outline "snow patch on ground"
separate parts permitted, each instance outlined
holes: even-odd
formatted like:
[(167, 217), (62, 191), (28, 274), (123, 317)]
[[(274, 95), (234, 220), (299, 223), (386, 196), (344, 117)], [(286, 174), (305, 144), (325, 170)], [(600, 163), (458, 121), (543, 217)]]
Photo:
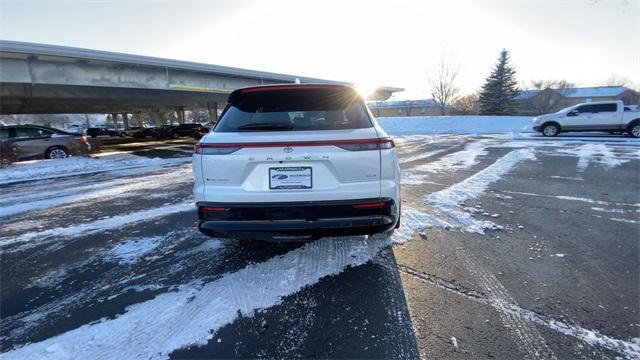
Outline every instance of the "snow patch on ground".
[(623, 222), (627, 223), (636, 224), (640, 223), (640, 221), (636, 220), (620, 218), (610, 218), (610, 220), (618, 222)]
[(460, 204), (465, 201), (476, 197), (483, 193), (487, 189), (489, 185), (495, 182), (512, 169), (515, 165), (524, 160), (535, 160), (535, 154), (533, 150), (529, 149), (521, 149), (510, 152), (491, 165), (459, 183), (453, 185), (443, 190), (427, 195), (425, 200), (429, 204), (434, 204), (446, 206), (450, 206)]
[[(451, 172), (469, 169), (478, 163), (478, 157), (483, 156), (487, 154), (486, 147), (486, 142), (482, 141), (468, 143), (464, 150), (452, 153), (445, 156), (436, 161), (426, 163), (407, 169), (402, 172), (402, 183), (408, 185), (413, 185), (422, 184), (431, 174), (443, 172)], [(413, 157), (418, 157), (418, 154)]]
[(573, 149), (561, 149), (559, 152), (573, 155), (578, 157), (577, 167), (580, 172), (584, 172), (590, 163), (599, 164), (609, 168), (613, 168), (629, 161), (630, 159), (622, 158), (614, 153), (610, 147), (605, 144), (595, 144), (591, 143), (589, 144), (585, 144)]
[(455, 171), (467, 169), (478, 163), (477, 157), (482, 156), (487, 154), (485, 141), (476, 141), (468, 144), (463, 151), (456, 152), (443, 157), (437, 161), (421, 165), (414, 168), (411, 170), (431, 173), (435, 173), (443, 171)]
[(477, 210), (466, 211), (462, 204), (466, 201), (477, 197), (486, 191), (489, 185), (495, 182), (512, 169), (515, 165), (524, 160), (535, 160), (535, 152), (531, 149), (521, 149), (510, 152), (491, 165), (461, 182), (439, 191), (430, 194), (425, 197), (425, 203), (433, 208), (437, 217), (437, 221), (432, 221), (431, 226), (446, 228), (460, 228), (468, 232), (483, 234), (485, 229), (501, 229), (502, 227), (490, 221), (476, 220), (471, 214)]
[(123, 242), (118, 244), (105, 253), (104, 256), (105, 260), (117, 261), (122, 265), (134, 263), (160, 246), (165, 238), (164, 236), (157, 236), (153, 237), (146, 237), (129, 239)]
[(554, 198), (562, 200), (573, 201), (577, 201), (584, 202), (592, 204), (605, 205), (630, 206), (631, 207), (640, 207), (640, 203), (616, 203), (579, 197), (559, 195), (551, 195), (523, 192), (503, 190), (501, 191), (505, 193), (539, 197)]
[(37, 160), (26, 162), (22, 162), (4, 167), (0, 173), (0, 185), (24, 181), (49, 179), (74, 175), (87, 174), (108, 171), (144, 167), (157, 167), (174, 164), (191, 162), (191, 157), (184, 157), (167, 159), (142, 157), (129, 154), (118, 154), (118, 155), (98, 157), (94, 158), (90, 157), (71, 157), (63, 159), (45, 160)]
[[(37, 240), (35, 245), (39, 245), (45, 242), (51, 241), (52, 238), (63, 238), (66, 240), (86, 235), (102, 232), (106, 230), (112, 230), (131, 225), (139, 222), (146, 221), (176, 213), (196, 210), (192, 200), (188, 200), (180, 203), (167, 205), (145, 210), (105, 218), (86, 223), (65, 227), (61, 227), (38, 231), (28, 232), (15, 237), (4, 237), (0, 238), (0, 247)], [(24, 250), (23, 246), (7, 250), (10, 251)]]
[(114, 180), (107, 183), (101, 183), (78, 187), (41, 192), (28, 195), (7, 196), (0, 201), (0, 217), (12, 216), (17, 214), (39, 210), (57, 206), (68, 203), (84, 203), (89, 200), (104, 199), (112, 199), (131, 196), (131, 192), (142, 191), (155, 191), (171, 186), (180, 185), (187, 182), (192, 182), (191, 166), (174, 170), (167, 173), (152, 175), (143, 178), (123, 179)]
[(509, 133), (518, 134), (524, 132), (530, 132), (532, 125), (532, 117), (522, 116), (427, 116), (423, 117), (380, 117), (376, 119), (382, 128), (383, 127), (386, 132), (393, 135), (410, 134), (498, 134)]

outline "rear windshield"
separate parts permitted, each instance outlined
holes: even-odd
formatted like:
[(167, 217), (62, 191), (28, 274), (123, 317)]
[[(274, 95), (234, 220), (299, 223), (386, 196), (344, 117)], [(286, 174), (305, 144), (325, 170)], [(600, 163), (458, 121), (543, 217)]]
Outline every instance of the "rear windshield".
[(369, 128), (372, 124), (363, 102), (353, 89), (347, 88), (341, 89), (307, 89), (260, 91), (237, 95), (230, 98), (230, 102), (222, 117), (213, 132), (297, 131), (314, 130), (331, 130)]

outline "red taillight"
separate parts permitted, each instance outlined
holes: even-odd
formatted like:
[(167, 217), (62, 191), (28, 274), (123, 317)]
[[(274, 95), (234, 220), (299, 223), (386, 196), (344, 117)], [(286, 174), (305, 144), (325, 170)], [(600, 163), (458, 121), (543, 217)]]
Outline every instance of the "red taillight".
[(366, 203), (358, 204), (354, 205), (355, 208), (362, 209), (372, 209), (383, 208), (386, 206), (384, 202), (376, 202), (372, 203)]
[(395, 147), (394, 141), (390, 138), (383, 138), (381, 139), (370, 139), (355, 141), (351, 143), (339, 144), (335, 144), (339, 147), (345, 150), (354, 151), (361, 151), (383, 149), (391, 149)]
[(395, 144), (393, 140), (394, 139), (388, 138), (382, 138), (384, 139), (380, 139), (380, 149), (390, 149), (395, 148)]
[(222, 207), (214, 207), (206, 206), (202, 206), (198, 209), (201, 211), (206, 212), (223, 212), (227, 210), (226, 208)]
[(242, 148), (264, 148), (271, 147), (320, 146), (336, 146), (346, 150), (357, 151), (383, 149), (391, 149), (396, 146), (391, 138), (375, 138), (371, 139), (359, 139), (337, 140), (301, 141), (275, 142), (227, 143), (199, 143), (195, 144), (195, 152), (199, 154), (230, 154)]

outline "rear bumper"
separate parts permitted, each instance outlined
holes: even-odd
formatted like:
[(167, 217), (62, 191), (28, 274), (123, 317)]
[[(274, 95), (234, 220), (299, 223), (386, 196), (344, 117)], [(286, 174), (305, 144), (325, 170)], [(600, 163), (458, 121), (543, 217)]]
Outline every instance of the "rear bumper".
[[(390, 198), (377, 198), (339, 201), (294, 202), (280, 203), (218, 203), (202, 202), (198, 203), (199, 230), (206, 235), (218, 237), (230, 237), (242, 239), (256, 239), (284, 241), (297, 238), (333, 236), (361, 235), (379, 233), (393, 229), (396, 223), (398, 212), (394, 200)], [(368, 207), (364, 204), (378, 204), (374, 207)]]

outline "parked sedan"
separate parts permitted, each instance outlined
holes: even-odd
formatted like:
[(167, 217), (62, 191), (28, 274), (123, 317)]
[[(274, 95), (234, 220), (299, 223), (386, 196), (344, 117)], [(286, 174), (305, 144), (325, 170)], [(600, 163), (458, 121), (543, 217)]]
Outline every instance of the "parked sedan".
[(16, 125), (12, 126), (0, 126), (0, 143), (2, 141), (3, 149), (9, 148), (13, 149), (16, 160), (24, 160), (38, 158), (54, 159), (65, 158), (71, 155), (79, 155), (88, 153), (91, 147), (85, 136), (78, 134), (73, 134), (60, 130), (43, 126), (31, 125)]

